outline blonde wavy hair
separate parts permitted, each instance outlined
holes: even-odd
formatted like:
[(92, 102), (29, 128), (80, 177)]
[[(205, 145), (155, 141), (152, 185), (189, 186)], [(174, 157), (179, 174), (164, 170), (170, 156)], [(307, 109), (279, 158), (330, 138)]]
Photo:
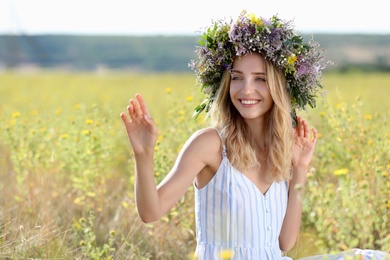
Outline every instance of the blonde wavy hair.
[[(293, 138), (290, 96), (286, 88), (286, 80), (283, 73), (277, 70), (269, 61), (265, 60), (266, 76), (267, 84), (274, 103), (267, 115), (266, 123), (264, 126), (265, 140), (267, 153), (267, 180), (272, 181), (277, 181), (288, 180), (290, 177)], [(219, 89), (211, 111), (211, 117), (214, 127), (220, 130), (226, 149), (227, 156), (232, 165), (241, 171), (248, 171), (256, 167), (261, 167), (260, 163), (257, 159), (255, 149), (252, 142), (253, 138), (247, 128), (244, 120), (232, 103), (229, 92), (230, 88), (231, 76), (227, 69), (222, 77)]]

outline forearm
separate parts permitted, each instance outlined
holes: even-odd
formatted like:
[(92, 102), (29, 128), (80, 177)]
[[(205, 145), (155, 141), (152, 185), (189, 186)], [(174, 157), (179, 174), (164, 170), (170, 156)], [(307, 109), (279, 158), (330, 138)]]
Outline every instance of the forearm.
[(143, 222), (151, 222), (160, 219), (160, 212), (159, 199), (157, 191), (154, 177), (153, 160), (153, 154), (147, 155), (141, 154), (143, 155), (135, 155), (135, 161), (136, 159), (135, 168), (135, 195), (138, 213)]
[(307, 167), (293, 167), (293, 175), (290, 181), (289, 191), (288, 202), (286, 213), (279, 239), (280, 243), (280, 246), (283, 251), (288, 251), (293, 247), (295, 243), (300, 230), (302, 211), (302, 205), (305, 186), (306, 176), (308, 169)]

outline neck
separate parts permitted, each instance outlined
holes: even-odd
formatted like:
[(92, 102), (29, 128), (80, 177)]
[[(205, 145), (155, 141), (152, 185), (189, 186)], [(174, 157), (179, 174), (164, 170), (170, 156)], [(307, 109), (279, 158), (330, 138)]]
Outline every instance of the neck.
[(265, 132), (266, 134), (265, 127), (265, 122), (264, 118), (258, 118), (260, 119), (252, 120), (246, 120), (247, 128), (253, 138), (255, 143), (254, 146), (258, 152), (266, 150), (266, 143)]

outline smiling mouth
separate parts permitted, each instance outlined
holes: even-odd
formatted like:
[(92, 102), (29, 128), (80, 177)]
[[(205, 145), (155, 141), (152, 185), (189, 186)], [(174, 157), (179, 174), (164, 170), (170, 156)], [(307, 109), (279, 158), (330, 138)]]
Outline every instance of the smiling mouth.
[(240, 102), (244, 105), (252, 105), (256, 104), (260, 102), (259, 100), (245, 100), (241, 99)]

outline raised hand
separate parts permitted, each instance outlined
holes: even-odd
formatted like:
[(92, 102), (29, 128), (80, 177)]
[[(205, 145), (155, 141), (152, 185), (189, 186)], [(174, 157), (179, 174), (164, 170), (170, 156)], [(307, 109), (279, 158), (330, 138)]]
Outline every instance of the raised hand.
[(294, 131), (295, 140), (294, 140), (292, 160), (293, 167), (308, 168), (312, 158), (314, 152), (317, 139), (317, 132), (315, 128), (311, 128), (312, 134), (313, 132), (313, 137), (311, 137), (309, 125), (307, 121), (298, 116), (297, 119), (298, 123)]
[(126, 128), (127, 134), (131, 144), (134, 154), (153, 154), (154, 149), (156, 144), (158, 135), (158, 131), (156, 125), (150, 115), (147, 107), (145, 102), (143, 98), (140, 94), (136, 94), (134, 99), (130, 99), (129, 104), (127, 108), (128, 116), (124, 111), (120, 115), (124, 124)]

